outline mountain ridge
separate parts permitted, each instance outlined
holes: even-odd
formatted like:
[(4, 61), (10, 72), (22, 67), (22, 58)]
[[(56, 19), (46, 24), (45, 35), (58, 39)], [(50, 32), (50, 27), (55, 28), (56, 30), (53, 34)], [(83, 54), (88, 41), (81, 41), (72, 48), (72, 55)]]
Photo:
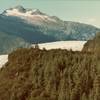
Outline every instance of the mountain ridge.
[[(26, 43), (31, 44), (36, 43), (40, 43), (53, 42), (58, 41), (75, 40), (86, 41), (91, 39), (96, 36), (95, 35), (95, 34), (100, 31), (100, 29), (93, 26), (76, 22), (66, 21), (64, 21), (55, 16), (50, 16), (38, 10), (26, 9), (21, 6), (16, 6), (18, 7), (10, 8), (10, 14), (11, 14), (12, 10), (13, 12), (13, 13), (17, 11), (17, 13), (21, 16), (12, 15), (6, 15), (8, 9), (6, 10), (1, 14), (0, 15), (0, 33), (5, 33), (6, 35), (6, 37), (11, 36), (13, 36), (21, 39)], [(31, 14), (31, 11), (36, 12), (36, 13)], [(4, 44), (1, 40), (1, 45), (4, 45)], [(8, 47), (4, 49), (4, 51), (8, 49)], [(20, 13), (18, 12), (20, 9)], [(17, 9), (15, 10), (13, 11), (14, 10), (12, 9)], [(19, 43), (17, 44), (20, 44), (20, 40)], [(2, 49), (2, 46), (1, 47), (0, 49)], [(8, 42), (11, 43), (11, 41)], [(18, 47), (20, 47), (19, 45)]]

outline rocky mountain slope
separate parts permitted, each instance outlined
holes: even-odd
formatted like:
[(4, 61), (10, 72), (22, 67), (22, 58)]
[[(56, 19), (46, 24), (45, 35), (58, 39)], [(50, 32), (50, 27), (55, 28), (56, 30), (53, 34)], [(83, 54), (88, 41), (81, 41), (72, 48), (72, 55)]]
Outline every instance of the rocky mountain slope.
[(19, 36), (24, 39), (28, 41), (29, 42), (44, 42), (60, 40), (86, 40), (90, 39), (94, 37), (96, 32), (99, 31), (100, 31), (100, 29), (97, 28), (93, 26), (85, 24), (75, 22), (65, 21), (62, 20), (55, 16), (50, 16), (44, 13), (43, 13), (37, 9), (31, 10), (33, 9), (26, 9), (21, 6), (16, 6), (18, 7), (11, 8), (4, 11), (0, 16), (0, 31), (7, 32), (9, 34), (11, 34)]
[(31, 45), (28, 43), (23, 39), (19, 37), (13, 35), (9, 35), (5, 33), (0, 32), (0, 54), (7, 54), (14, 50), (18, 48), (27, 47), (28, 47)]
[[(95, 33), (100, 31), (100, 29), (97, 28), (93, 26), (81, 23), (66, 21), (64, 21), (55, 16), (50, 16), (44, 13), (43, 13), (37, 9), (31, 10), (33, 9), (26, 9), (21, 6), (16, 6), (18, 7), (10, 8), (6, 10), (1, 14), (0, 15), (0, 43), (1, 47), (0, 48), (0, 52), (1, 54), (6, 53), (8, 53), (17, 47), (25, 47), (26, 44), (38, 43), (51, 42), (59, 41), (72, 40), (87, 40), (92, 39), (95, 35)], [(5, 42), (3, 42), (4, 37), (6, 38)], [(3, 37), (1, 36), (4, 35)]]

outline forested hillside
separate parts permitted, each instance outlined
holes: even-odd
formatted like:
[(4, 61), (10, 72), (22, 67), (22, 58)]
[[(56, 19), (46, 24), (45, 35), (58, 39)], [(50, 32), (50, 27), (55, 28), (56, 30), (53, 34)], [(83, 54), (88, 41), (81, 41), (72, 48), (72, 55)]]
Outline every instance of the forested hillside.
[(96, 57), (93, 53), (84, 51), (85, 52), (76, 52), (64, 50), (57, 49), (57, 50), (39, 50), (37, 45), (36, 48), (24, 49), (20, 49), (11, 53), (8, 58), (9, 61), (6, 64), (0, 71), (0, 78), (1, 82), (0, 83), (0, 100), (100, 100), (100, 67), (99, 69), (100, 62), (98, 57)]
[(83, 51), (88, 51), (96, 53), (98, 53), (96, 52), (100, 53), (100, 32), (98, 33), (97, 33), (94, 39), (88, 41), (85, 45), (83, 49)]

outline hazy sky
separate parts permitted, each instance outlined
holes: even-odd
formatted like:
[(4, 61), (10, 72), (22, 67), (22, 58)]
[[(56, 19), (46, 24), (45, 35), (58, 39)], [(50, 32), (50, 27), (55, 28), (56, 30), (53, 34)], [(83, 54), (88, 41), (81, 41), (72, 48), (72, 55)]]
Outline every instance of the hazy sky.
[(10, 7), (15, 7), (13, 6), (21, 5), (25, 7), (26, 8), (34, 8), (32, 9), (36, 8), (41, 10), (39, 11), (41, 11), (48, 14), (52, 16), (52, 15), (57, 16), (62, 19), (68, 21), (75, 21), (82, 22), (94, 25), (98, 27), (100, 27), (100, 0), (0, 0), (0, 12), (1, 12), (6, 9)]

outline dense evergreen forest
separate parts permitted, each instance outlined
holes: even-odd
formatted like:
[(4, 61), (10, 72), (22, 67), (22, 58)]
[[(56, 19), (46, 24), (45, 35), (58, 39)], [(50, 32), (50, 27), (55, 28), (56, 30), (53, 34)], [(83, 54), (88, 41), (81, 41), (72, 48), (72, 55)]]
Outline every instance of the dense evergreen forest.
[(98, 33), (97, 34), (94, 39), (88, 41), (85, 45), (83, 49), (83, 51), (88, 51), (96, 53), (98, 53), (99, 55), (100, 51), (100, 32)]
[(37, 47), (36, 48), (24, 49), (19, 49), (9, 54), (8, 61), (5, 66), (0, 69), (0, 100), (100, 100), (100, 56), (95, 52), (95, 53), (91, 51), (86, 50), (86, 48), (81, 52), (76, 51), (76, 52), (58, 49), (54, 50), (45, 50), (47, 49), (40, 50), (37, 45)]

